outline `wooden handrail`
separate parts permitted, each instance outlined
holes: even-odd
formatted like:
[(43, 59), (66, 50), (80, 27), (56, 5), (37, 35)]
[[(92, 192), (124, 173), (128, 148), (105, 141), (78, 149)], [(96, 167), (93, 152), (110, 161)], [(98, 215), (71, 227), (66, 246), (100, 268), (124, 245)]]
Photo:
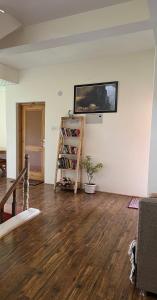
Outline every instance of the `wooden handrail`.
[(21, 180), (23, 178), (24, 178), (23, 185), (23, 210), (25, 210), (29, 208), (29, 157), (26, 153), (25, 158), (25, 165), (23, 169), (20, 173), (17, 178), (7, 192), (3, 198), (0, 203), (0, 223), (4, 222), (3, 221), (3, 218), (4, 206), (12, 194), (13, 194), (12, 211), (12, 216), (15, 216), (16, 214), (16, 190), (17, 186)]
[(26, 171), (26, 168), (24, 168), (20, 173), (16, 180), (15, 180), (13, 184), (7, 192), (3, 198), (0, 203), (0, 209), (4, 207), (2, 206), (4, 206), (11, 195), (16, 189), (18, 183), (19, 183)]

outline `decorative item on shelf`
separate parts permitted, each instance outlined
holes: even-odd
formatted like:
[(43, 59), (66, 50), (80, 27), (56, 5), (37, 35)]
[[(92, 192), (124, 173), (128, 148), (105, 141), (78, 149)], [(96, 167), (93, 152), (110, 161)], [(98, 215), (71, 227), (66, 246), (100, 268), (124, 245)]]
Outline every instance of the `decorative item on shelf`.
[(61, 178), (59, 182), (57, 182), (57, 186), (62, 187), (60, 188), (66, 189), (71, 188), (69, 189), (73, 188), (74, 184), (74, 182), (71, 178), (64, 176), (66, 177)]
[(94, 164), (92, 161), (92, 158), (90, 156), (86, 156), (81, 162), (81, 165), (84, 170), (85, 168), (86, 174), (87, 172), (88, 183), (85, 183), (84, 188), (85, 186), (85, 192), (88, 193), (92, 194), (95, 193), (96, 188), (96, 184), (94, 183), (92, 183), (93, 178), (95, 173), (97, 173), (103, 166), (103, 164), (101, 163)]
[(62, 187), (61, 183), (66, 182), (65, 178), (69, 179), (69, 175), (72, 179), (71, 180), (73, 184), (66, 185), (66, 189), (72, 189), (76, 195), (78, 189), (81, 185), (82, 177), (82, 171), (80, 163), (82, 154), (83, 135), (84, 123), (84, 117), (80, 116), (74, 116), (73, 118), (69, 117), (62, 117), (61, 122), (59, 134), (58, 149), (57, 154), (56, 169), (55, 176), (54, 189), (55, 191), (57, 186)]
[(74, 114), (73, 114), (72, 110), (68, 110), (68, 114), (69, 118), (74, 118)]

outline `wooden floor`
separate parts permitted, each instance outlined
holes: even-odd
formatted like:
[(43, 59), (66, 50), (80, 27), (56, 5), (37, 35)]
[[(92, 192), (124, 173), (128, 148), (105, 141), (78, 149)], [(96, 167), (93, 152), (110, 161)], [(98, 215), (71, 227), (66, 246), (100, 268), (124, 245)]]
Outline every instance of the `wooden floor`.
[[(58, 192), (55, 194), (51, 185), (46, 185), (42, 184), (30, 189), (30, 199), (31, 207), (39, 208), (43, 213), (35, 219), (19, 228), (4, 238), (0, 240), (0, 300), (6, 299), (11, 300), (17, 299), (24, 300), (32, 299), (35, 300), (50, 300), (52, 299), (59, 300), (137, 300), (142, 299), (128, 280), (129, 269), (130, 265), (127, 253), (129, 243), (136, 236), (137, 216), (138, 211), (126, 208), (130, 197), (102, 193), (98, 193), (94, 195), (88, 195), (81, 193), (75, 196), (70, 192)], [(0, 181), (0, 198), (7, 189), (5, 179)], [(157, 299), (155, 296), (149, 295), (146, 299)], [(21, 198), (21, 186), (18, 191), (18, 197)]]

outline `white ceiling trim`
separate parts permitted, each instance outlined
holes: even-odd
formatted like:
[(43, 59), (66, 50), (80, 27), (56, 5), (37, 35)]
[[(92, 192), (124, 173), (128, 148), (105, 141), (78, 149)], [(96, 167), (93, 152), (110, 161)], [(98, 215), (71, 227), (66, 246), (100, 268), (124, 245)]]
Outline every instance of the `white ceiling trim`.
[(151, 17), (152, 27), (154, 31), (154, 35), (156, 43), (157, 45), (157, 0), (148, 0), (148, 3), (150, 11)]
[(87, 32), (73, 35), (61, 38), (53, 39), (48, 40), (35, 43), (27, 44), (0, 50), (0, 57), (1, 55), (2, 54), (15, 54), (29, 52), (38, 51), (51, 48), (55, 48), (68, 45), (77, 44), (75, 43), (89, 42), (93, 41), (110, 37), (118, 36), (131, 33), (152, 29), (152, 24), (148, 19), (147, 21), (143, 21), (135, 23), (122, 25), (107, 29), (102, 29), (90, 32)]

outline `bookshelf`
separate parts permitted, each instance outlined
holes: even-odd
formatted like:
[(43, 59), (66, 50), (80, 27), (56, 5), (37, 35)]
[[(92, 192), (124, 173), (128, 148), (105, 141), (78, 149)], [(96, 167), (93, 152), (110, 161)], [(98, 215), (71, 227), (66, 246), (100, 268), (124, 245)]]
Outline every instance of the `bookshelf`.
[(62, 189), (69, 189), (74, 191), (74, 194), (76, 194), (78, 189), (81, 185), (82, 177), (82, 173), (80, 165), (80, 161), (82, 156), (83, 134), (84, 128), (84, 117), (80, 116), (76, 116), (72, 117), (62, 117), (61, 120), (58, 145), (57, 153), (56, 168), (55, 175), (54, 190), (56, 191), (58, 187)]

